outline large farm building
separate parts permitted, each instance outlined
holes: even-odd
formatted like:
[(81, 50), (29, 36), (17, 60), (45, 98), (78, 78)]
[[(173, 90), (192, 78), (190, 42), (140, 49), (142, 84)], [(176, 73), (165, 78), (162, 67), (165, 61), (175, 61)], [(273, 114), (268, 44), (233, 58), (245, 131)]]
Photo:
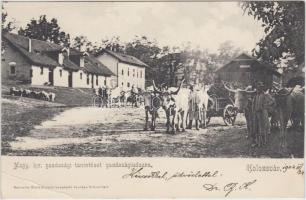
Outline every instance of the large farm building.
[(216, 71), (217, 74), (221, 80), (229, 82), (237, 82), (243, 86), (254, 85), (259, 81), (263, 82), (266, 87), (269, 88), (272, 86), (273, 82), (278, 83), (280, 82), (280, 78), (281, 74), (273, 67), (263, 63), (252, 57), (244, 53), (243, 53)]
[(33, 85), (46, 85), (79, 88), (89, 88), (108, 87), (112, 88), (120, 86), (124, 89), (130, 88), (133, 84), (136, 87), (145, 88), (145, 68), (147, 65), (136, 58), (127, 55), (115, 53), (107, 50), (104, 51), (96, 57), (86, 52), (81, 52), (75, 49), (63, 47), (63, 46), (48, 42), (34, 39), (10, 33), (3, 36), (4, 51), (2, 53), (1, 69), (3, 81), (10, 79)]

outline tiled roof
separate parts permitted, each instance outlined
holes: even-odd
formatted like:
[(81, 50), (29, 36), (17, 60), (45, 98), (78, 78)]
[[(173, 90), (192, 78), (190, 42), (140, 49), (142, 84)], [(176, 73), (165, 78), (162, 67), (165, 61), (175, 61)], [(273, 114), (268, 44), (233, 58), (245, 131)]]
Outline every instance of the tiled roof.
[(26, 50), (18, 45), (15, 46), (14, 44), (13, 44), (29, 61), (36, 65), (51, 66), (53, 66), (54, 67), (59, 65), (56, 61), (49, 57), (41, 53), (31, 53)]
[(103, 53), (105, 52), (111, 55), (116, 58), (120, 61), (126, 63), (139, 66), (143, 67), (147, 67), (149, 66), (140, 60), (132, 56), (120, 53), (115, 52), (105, 49), (101, 52)]
[(87, 72), (93, 73), (103, 75), (110, 76), (114, 75), (108, 68), (92, 56), (93, 55), (87, 55), (89, 56), (85, 56), (85, 66), (84, 66)]
[(30, 52), (28, 51), (29, 47), (29, 38), (22, 36), (10, 33), (4, 35), (5, 40), (6, 39), (18, 50), (31, 62), (34, 64), (38, 65), (49, 66), (59, 66), (59, 63), (55, 60), (51, 58), (46, 55), (46, 52), (55, 51), (59, 51), (63, 48), (59, 45), (54, 44), (47, 42), (34, 39), (31, 39), (31, 45), (32, 51)]
[[(60, 51), (63, 47), (57, 44), (52, 43), (40, 40), (35, 39), (31, 39), (32, 48), (33, 52), (37, 51), (39, 52), (56, 51)], [(29, 46), (29, 39), (30, 38), (19, 35), (11, 33), (9, 33), (5, 35), (5, 38), (27, 50), (28, 50)]]
[(80, 67), (76, 64), (70, 60), (66, 58), (64, 58), (63, 63), (63, 65), (62, 66), (67, 69), (74, 70), (76, 71), (80, 69)]
[(249, 61), (258, 63), (261, 66), (267, 69), (268, 70), (272, 71), (274, 74), (279, 76), (280, 74), (276, 69), (275, 67), (269, 64), (265, 63), (264, 63), (253, 57), (245, 53), (240, 54), (240, 55), (229, 62), (216, 70), (216, 72), (221, 71), (228, 67), (229, 66), (233, 63), (236, 62), (240, 62), (240, 61), (244, 62), (245, 61), (249, 62)]
[[(61, 66), (58, 61), (46, 55), (49, 52), (58, 52), (64, 48), (62, 46), (44, 41), (37, 40), (35, 39), (31, 39), (32, 49), (31, 53), (28, 51), (29, 45), (29, 38), (22, 36), (10, 33), (3, 36), (32, 63), (37, 65), (48, 66)], [(85, 55), (85, 70), (91, 73), (96, 74), (110, 76), (114, 74), (105, 66), (91, 55)], [(69, 58), (64, 58), (62, 67), (65, 69), (76, 70), (76, 71), (80, 69), (78, 63), (73, 63)], [(70, 56), (81, 56), (83, 53), (75, 49), (70, 49)]]

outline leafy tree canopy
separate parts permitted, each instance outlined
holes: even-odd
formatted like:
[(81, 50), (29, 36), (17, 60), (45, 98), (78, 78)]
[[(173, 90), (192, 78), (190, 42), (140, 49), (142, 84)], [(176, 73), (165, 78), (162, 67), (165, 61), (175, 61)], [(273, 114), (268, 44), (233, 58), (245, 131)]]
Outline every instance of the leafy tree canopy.
[(57, 19), (53, 18), (49, 22), (47, 19), (46, 15), (42, 15), (37, 19), (33, 19), (28, 23), (24, 29), (22, 28), (19, 29), (18, 34), (21, 35), (31, 38), (40, 40), (47, 41), (57, 44), (68, 46), (70, 45), (70, 35), (61, 30), (58, 24)]
[(14, 22), (10, 21), (7, 20), (8, 14), (5, 10), (2, 4), (2, 17), (1, 30), (2, 36), (4, 33), (11, 32), (14, 28), (15, 30)]
[(300, 64), (304, 62), (304, 58), (305, 54), (304, 50), (305, 36), (305, 5), (303, 1), (246, 1), (240, 4), (245, 13), (252, 16), (257, 20), (261, 22), (264, 28), (265, 36), (257, 43), (257, 47), (253, 49), (253, 54), (264, 61), (272, 63), (279, 62), (280, 59), (285, 59), (288, 57), (294, 57), (296, 64)]

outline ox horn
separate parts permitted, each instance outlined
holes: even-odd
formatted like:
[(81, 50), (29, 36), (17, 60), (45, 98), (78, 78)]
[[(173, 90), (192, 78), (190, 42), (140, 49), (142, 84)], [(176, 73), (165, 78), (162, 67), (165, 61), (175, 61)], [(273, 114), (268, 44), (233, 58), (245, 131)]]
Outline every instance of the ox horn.
[(154, 92), (161, 93), (163, 93), (156, 87), (154, 79), (153, 81), (153, 86)]
[(256, 92), (256, 89), (252, 90), (248, 90), (248, 88), (252, 87), (251, 86), (247, 86), (243, 91), (244, 92), (251, 94)]
[[(293, 92), (294, 88), (293, 88), (291, 89), (290, 90), (290, 91), (284, 94), (279, 94), (280, 90), (277, 92), (277, 95), (280, 96), (287, 96), (291, 94)], [(281, 90), (282, 90), (282, 89), (281, 88)]]
[(233, 89), (228, 87), (229, 86), (226, 86), (225, 82), (223, 82), (223, 86), (226, 87), (224, 88), (231, 92), (235, 92), (237, 91)]
[(174, 92), (170, 92), (171, 95), (177, 95), (180, 90), (185, 79), (183, 79), (180, 84), (179, 88), (175, 91)]

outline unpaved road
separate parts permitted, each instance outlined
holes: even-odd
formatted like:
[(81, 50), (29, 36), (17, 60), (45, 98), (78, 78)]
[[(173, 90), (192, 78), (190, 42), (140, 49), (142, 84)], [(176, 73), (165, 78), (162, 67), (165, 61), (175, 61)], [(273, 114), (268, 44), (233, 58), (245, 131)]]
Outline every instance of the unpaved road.
[(289, 131), (288, 145), (288, 149), (279, 149), (278, 144), (278, 132), (272, 133), (269, 137), (269, 144), (264, 147), (258, 148), (254, 148), (250, 147), (250, 143), (246, 137), (246, 128), (243, 116), (238, 115), (236, 126), (225, 126), (223, 122), (222, 118), (213, 118), (208, 128), (199, 131), (193, 130), (189, 130), (172, 135), (165, 132), (165, 117), (163, 111), (160, 109), (158, 123), (156, 131), (143, 131), (144, 119), (144, 108), (114, 108), (110, 109), (106, 108), (81, 107), (67, 110), (36, 127), (25, 136), (17, 137), (15, 141), (9, 141), (10, 150), (6, 155), (49, 156), (111, 156), (132, 157), (136, 156), (157, 157), (224, 157), (222, 158), (235, 157), (303, 157), (303, 142), (304, 136), (303, 132)]

